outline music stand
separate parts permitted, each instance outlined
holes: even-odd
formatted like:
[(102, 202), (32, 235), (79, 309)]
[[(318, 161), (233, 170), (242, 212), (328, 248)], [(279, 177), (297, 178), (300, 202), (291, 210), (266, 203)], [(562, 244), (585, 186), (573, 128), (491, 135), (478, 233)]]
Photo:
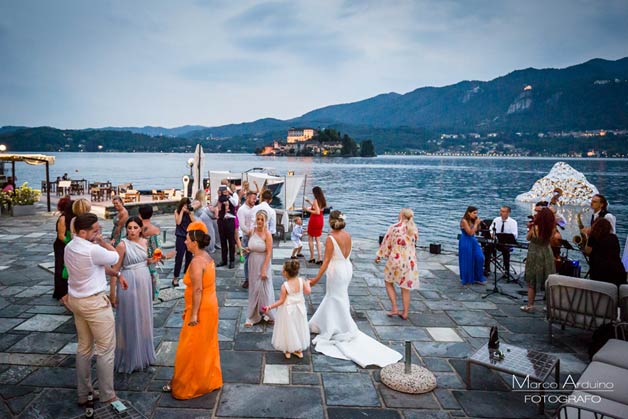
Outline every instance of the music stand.
[(497, 283), (497, 257), (497, 245), (516, 245), (517, 243), (515, 238), (513, 234), (507, 233), (497, 233), (494, 243), (495, 245), (495, 251), (491, 253), (491, 263), (493, 264), (494, 284), (494, 288), (488, 291), (486, 295), (482, 296), (483, 299), (493, 294), (497, 293), (508, 297), (512, 299), (518, 299), (518, 297), (507, 294), (503, 292), (498, 288)]
[(562, 239), (558, 242), (560, 242), (561, 248), (565, 248), (566, 249), (566, 253), (565, 256), (568, 257), (568, 251), (571, 250), (575, 250), (567, 240)]

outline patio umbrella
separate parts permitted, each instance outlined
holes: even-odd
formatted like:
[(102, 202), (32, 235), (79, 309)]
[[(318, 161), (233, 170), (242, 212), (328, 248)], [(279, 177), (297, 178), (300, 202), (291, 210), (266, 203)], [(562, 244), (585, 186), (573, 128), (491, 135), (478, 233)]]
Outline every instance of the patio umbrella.
[(203, 180), (203, 175), (204, 171), (203, 164), (203, 149), (201, 145), (197, 144), (194, 155), (194, 162), (192, 168), (193, 181), (192, 190), (192, 194), (191, 198), (195, 198), (194, 197), (197, 191), (204, 189)]

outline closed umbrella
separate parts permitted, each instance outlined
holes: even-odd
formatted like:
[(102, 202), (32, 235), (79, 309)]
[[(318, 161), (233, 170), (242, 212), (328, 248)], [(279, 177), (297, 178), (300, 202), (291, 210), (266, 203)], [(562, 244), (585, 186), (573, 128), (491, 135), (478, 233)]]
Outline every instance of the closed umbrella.
[(192, 168), (193, 179), (192, 192), (192, 198), (194, 197), (197, 191), (204, 189), (203, 180), (203, 175), (204, 171), (203, 166), (203, 149), (201, 145), (197, 144), (194, 155), (194, 160)]

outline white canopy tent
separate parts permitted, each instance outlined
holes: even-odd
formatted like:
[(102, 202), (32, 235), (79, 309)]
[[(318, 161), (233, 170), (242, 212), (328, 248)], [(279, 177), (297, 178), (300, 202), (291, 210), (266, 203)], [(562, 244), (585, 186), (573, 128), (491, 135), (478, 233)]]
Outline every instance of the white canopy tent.
[(55, 164), (55, 157), (41, 154), (8, 154), (0, 153), (0, 161), (5, 162), (11, 162), (12, 169), (11, 173), (14, 178), (16, 177), (15, 172), (15, 161), (24, 162), (30, 165), (41, 165), (45, 164), (46, 168), (46, 182), (47, 210), (51, 212), (50, 189), (50, 185), (49, 166)]
[[(256, 182), (262, 189), (264, 184), (268, 185), (283, 182), (283, 188), (280, 194), (282, 204), (282, 208), (276, 208), (278, 214), (288, 214), (288, 212), (294, 210), (296, 200), (306, 181), (306, 176), (275, 176), (264, 173), (254, 172), (256, 173), (234, 173), (226, 171), (209, 171), (210, 187), (210, 198), (213, 203), (217, 200), (217, 191), (223, 179), (227, 179), (231, 181), (248, 181), (252, 187)], [(281, 216), (281, 223), (284, 227), (284, 231), (288, 231), (289, 223), (289, 216)]]

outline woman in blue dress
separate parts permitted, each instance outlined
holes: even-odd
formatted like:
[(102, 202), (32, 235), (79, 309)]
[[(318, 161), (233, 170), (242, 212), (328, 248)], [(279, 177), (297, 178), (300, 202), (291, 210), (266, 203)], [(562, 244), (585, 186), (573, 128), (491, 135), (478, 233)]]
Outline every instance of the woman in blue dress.
[(478, 208), (469, 205), (460, 223), (461, 233), (459, 241), (459, 268), (462, 286), (474, 284), (485, 284), (486, 280), (483, 275), (484, 257), (482, 250), (475, 236), (479, 228), (481, 220), (478, 216)]

